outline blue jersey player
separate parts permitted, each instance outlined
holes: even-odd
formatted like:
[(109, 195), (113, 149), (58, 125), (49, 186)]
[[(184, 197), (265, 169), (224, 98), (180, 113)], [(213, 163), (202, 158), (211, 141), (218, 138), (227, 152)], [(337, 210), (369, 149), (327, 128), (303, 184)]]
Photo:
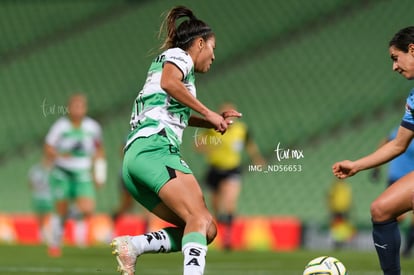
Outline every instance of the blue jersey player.
[[(414, 142), (411, 142), (403, 154), (400, 155), (389, 162), (387, 177), (387, 187), (391, 185), (397, 181), (401, 178), (414, 170)], [(412, 216), (410, 225), (406, 235), (406, 244), (403, 250), (403, 255), (407, 257), (411, 255), (411, 250), (414, 245), (414, 216)], [(381, 146), (392, 140), (396, 138), (398, 131), (398, 126), (391, 131), (388, 137), (383, 140), (380, 144)], [(372, 176), (373, 180), (378, 180), (380, 166), (372, 170)], [(403, 215), (398, 218), (399, 221), (403, 220), (405, 215)]]
[[(400, 247), (401, 241), (400, 232), (398, 226), (397, 217), (406, 212), (412, 210), (414, 199), (414, 173), (410, 173), (394, 183), (373, 201), (370, 208), (373, 227), (373, 239), (380, 263), (383, 274), (388, 275), (401, 275), (400, 258)], [(396, 137), (372, 153), (355, 161), (346, 160), (335, 163), (332, 167), (332, 171), (336, 177), (343, 179), (354, 175), (360, 171), (375, 167), (385, 163), (395, 158), (405, 152), (414, 136), (414, 88), (410, 93), (406, 101), (405, 112), (398, 130)], [(414, 26), (410, 26), (402, 29), (396, 33), (389, 43), (389, 53), (392, 60), (392, 69), (400, 74), (408, 80), (414, 79)]]
[[(399, 156), (391, 161), (389, 165), (388, 178), (388, 185), (392, 184), (401, 178), (414, 170), (414, 142), (411, 142), (404, 153)], [(413, 217), (409, 228), (406, 237), (406, 245), (403, 251), (403, 255), (408, 256), (411, 254), (411, 250), (414, 244), (414, 217)], [(399, 129), (394, 129), (390, 135), (389, 140), (395, 139)]]

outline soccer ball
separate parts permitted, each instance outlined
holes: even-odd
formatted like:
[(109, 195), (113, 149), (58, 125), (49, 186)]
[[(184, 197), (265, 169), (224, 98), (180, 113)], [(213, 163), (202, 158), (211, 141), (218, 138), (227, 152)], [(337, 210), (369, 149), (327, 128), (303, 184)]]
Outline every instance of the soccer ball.
[(303, 273), (303, 275), (346, 275), (348, 274), (345, 267), (342, 262), (341, 262), (337, 259), (333, 257), (327, 256), (321, 256), (314, 259), (313, 259), (307, 264)]

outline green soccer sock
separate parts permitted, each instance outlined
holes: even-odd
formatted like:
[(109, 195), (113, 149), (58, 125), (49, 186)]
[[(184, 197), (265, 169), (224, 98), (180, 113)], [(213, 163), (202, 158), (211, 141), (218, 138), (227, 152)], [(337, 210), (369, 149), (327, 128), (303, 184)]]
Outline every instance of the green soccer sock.
[(169, 227), (162, 229), (168, 234), (170, 243), (170, 248), (171, 252), (174, 252), (181, 251), (182, 246), (183, 230), (183, 229), (175, 227)]

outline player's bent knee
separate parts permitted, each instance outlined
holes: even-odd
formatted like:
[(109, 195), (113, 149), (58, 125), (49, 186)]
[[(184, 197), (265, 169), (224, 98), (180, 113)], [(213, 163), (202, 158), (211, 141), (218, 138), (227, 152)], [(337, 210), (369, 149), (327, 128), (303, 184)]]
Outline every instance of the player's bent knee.
[(393, 218), (393, 217), (388, 214), (387, 213), (385, 206), (381, 201), (377, 200), (376, 200), (372, 202), (370, 208), (371, 217), (374, 222), (382, 222), (390, 219)]
[(205, 228), (207, 245), (208, 244), (211, 243), (215, 238), (217, 234), (217, 228), (213, 218), (211, 214), (208, 213), (208, 214), (200, 216), (197, 219), (201, 226)]
[(198, 232), (205, 232), (205, 233), (207, 244), (211, 243), (215, 238), (217, 234), (217, 228), (213, 218), (211, 214), (207, 211), (203, 212), (205, 213), (199, 213), (196, 215), (189, 215), (185, 221), (186, 225), (190, 227), (194, 230), (201, 230)]
[(217, 228), (215, 223), (213, 222), (211, 222), (209, 227), (208, 227), (206, 235), (207, 243), (208, 244), (209, 244), (216, 238), (217, 234)]

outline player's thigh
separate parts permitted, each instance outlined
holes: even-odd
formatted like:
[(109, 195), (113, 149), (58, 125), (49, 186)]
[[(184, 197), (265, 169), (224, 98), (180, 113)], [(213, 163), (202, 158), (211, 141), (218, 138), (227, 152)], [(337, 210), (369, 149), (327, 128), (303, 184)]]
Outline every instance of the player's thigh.
[(124, 180), (127, 191), (133, 198), (148, 210), (152, 212), (155, 207), (161, 203), (161, 199), (157, 196), (159, 195), (145, 184), (133, 179), (127, 170), (124, 175)]
[(49, 178), (50, 189), (53, 200), (54, 202), (59, 201), (66, 200), (70, 198), (70, 180), (69, 176), (65, 172), (58, 168), (54, 168), (51, 172)]
[(222, 181), (219, 188), (220, 198), (222, 202), (222, 204), (227, 205), (235, 205), (237, 202), (241, 189), (241, 185), (240, 180), (233, 178), (227, 178)]
[(75, 199), (75, 202), (77, 207), (82, 214), (92, 214), (95, 210), (95, 201), (93, 198), (89, 197), (84, 197), (80, 196)]
[(176, 177), (172, 179), (163, 186), (159, 192), (159, 196), (165, 205), (173, 211), (178, 216), (185, 221), (196, 216), (209, 218), (211, 216), (206, 206), (202, 191), (198, 183), (193, 174), (186, 174), (176, 170)]
[(219, 191), (224, 197), (231, 198), (236, 198), (239, 196), (241, 189), (241, 182), (239, 177), (229, 177), (224, 179), (220, 182)]
[(33, 208), (34, 212), (40, 215), (43, 215), (49, 213), (53, 211), (53, 202), (51, 198), (33, 198), (32, 201)]
[(375, 199), (371, 206), (371, 214), (373, 215), (374, 221), (378, 219), (383, 220), (394, 218), (412, 209), (413, 194), (414, 188), (414, 173), (410, 173), (400, 179), (390, 186), (381, 194)]
[(151, 211), (163, 200), (159, 198), (159, 192), (165, 184), (176, 177), (176, 170), (190, 175), (192, 171), (182, 159), (178, 149), (171, 146), (168, 139), (160, 135), (156, 134), (146, 138), (140, 138), (133, 142), (124, 155), (123, 168), (123, 178), (126, 187), (133, 197), (145, 207)]
[(94, 183), (91, 179), (86, 181), (72, 182), (73, 191), (72, 189), (73, 198), (75, 201), (77, 206), (81, 213), (87, 214), (91, 214), (95, 209), (95, 203), (96, 193)]

